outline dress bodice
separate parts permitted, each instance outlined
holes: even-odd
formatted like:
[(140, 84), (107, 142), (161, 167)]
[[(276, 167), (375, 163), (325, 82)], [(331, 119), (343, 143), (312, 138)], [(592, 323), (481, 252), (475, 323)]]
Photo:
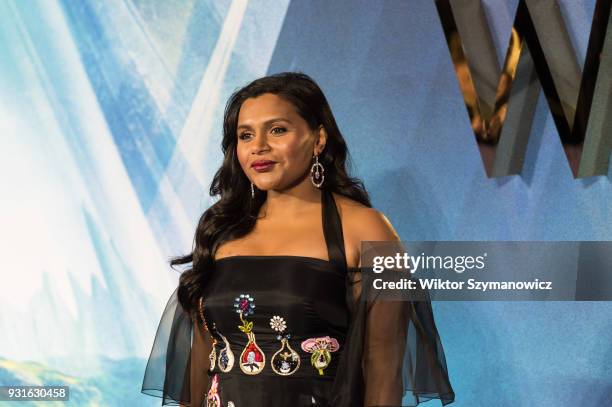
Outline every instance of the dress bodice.
[[(218, 260), (215, 271), (216, 275), (212, 277), (205, 292), (205, 318), (210, 331), (214, 335), (219, 333), (225, 336), (233, 349), (239, 350), (243, 348), (247, 341), (246, 335), (238, 329), (241, 319), (234, 306), (236, 298), (243, 294), (251, 295), (256, 310), (246, 320), (253, 322), (253, 331), (257, 343), (267, 358), (266, 364), (260, 375), (275, 375), (268, 362), (272, 356), (279, 348), (278, 332), (271, 327), (270, 320), (275, 316), (282, 318), (286, 326), (285, 332), (290, 334), (289, 344), (302, 358), (299, 369), (291, 375), (305, 377), (318, 375), (317, 371), (310, 365), (309, 359), (311, 355), (301, 350), (301, 342), (310, 338), (329, 336), (336, 339), (342, 349), (349, 321), (349, 317), (345, 299), (345, 281), (343, 273), (325, 260), (293, 256), (233, 256)], [(332, 363), (325, 369), (326, 377), (333, 377), (337, 356), (332, 354)], [(218, 337), (218, 344), (222, 345), (222, 339)], [(241, 370), (235, 369), (236, 374), (241, 374)], [(213, 371), (219, 372), (218, 366)]]

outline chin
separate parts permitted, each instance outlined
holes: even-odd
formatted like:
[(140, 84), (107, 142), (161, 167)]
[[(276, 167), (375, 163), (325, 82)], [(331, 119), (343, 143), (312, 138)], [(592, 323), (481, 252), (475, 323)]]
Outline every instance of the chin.
[[(267, 177), (263, 177), (260, 175), (257, 177), (256, 175), (254, 183), (257, 188), (261, 190), (268, 190), (273, 189), (279, 187), (281, 183), (276, 179), (271, 179)], [(261, 179), (263, 178), (268, 178), (266, 179)]]
[(267, 191), (276, 187), (276, 184), (272, 184), (267, 182), (263, 183), (255, 183), (255, 186), (258, 190), (263, 191)]

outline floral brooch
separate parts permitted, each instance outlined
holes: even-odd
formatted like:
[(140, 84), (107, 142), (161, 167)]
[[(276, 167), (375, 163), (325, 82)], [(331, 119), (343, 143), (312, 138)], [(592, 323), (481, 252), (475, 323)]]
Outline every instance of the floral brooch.
[(273, 316), (270, 320), (270, 325), (273, 330), (279, 333), (276, 338), (281, 341), (280, 349), (274, 354), (271, 360), (271, 366), (274, 372), (283, 376), (287, 376), (296, 372), (300, 365), (300, 357), (298, 353), (290, 347), (288, 340), (290, 339), (291, 335), (285, 332), (287, 326), (285, 320), (279, 316)]
[(252, 315), (255, 309), (254, 298), (247, 294), (241, 294), (234, 300), (234, 307), (239, 315), (242, 325), (237, 326), (241, 331), (247, 335), (247, 343), (242, 351), (239, 362), (240, 368), (245, 374), (251, 375), (255, 375), (261, 372), (265, 365), (265, 356), (261, 348), (257, 345), (255, 335), (252, 331), (254, 322), (245, 320), (245, 317)]
[(324, 375), (324, 369), (329, 366), (331, 359), (331, 352), (334, 352), (338, 350), (340, 346), (336, 339), (328, 336), (323, 337), (310, 338), (302, 342), (301, 345), (302, 350), (308, 353), (312, 353), (311, 360), (312, 366), (317, 369), (320, 375)]
[(212, 379), (211, 386), (207, 394), (206, 401), (206, 407), (221, 407), (222, 405), (219, 394), (218, 387), (218, 376), (219, 375), (215, 374)]

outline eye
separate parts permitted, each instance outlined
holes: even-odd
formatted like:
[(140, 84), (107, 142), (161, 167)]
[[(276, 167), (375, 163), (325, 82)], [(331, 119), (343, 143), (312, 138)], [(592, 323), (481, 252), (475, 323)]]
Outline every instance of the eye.
[(286, 130), (286, 129), (282, 127), (275, 127), (271, 129), (271, 132), (275, 134), (281, 134), (287, 131)]
[(251, 134), (247, 132), (244, 132), (240, 134), (239, 133), (238, 137), (240, 140), (244, 140), (245, 138), (245, 136), (249, 136)]

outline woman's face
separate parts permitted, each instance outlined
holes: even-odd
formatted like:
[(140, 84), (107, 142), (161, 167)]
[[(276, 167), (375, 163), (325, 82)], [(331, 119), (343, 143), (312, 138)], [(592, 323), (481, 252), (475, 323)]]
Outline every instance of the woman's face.
[[(237, 156), (243, 170), (249, 179), (261, 190), (281, 190), (293, 185), (297, 181), (301, 180), (310, 170), (313, 154), (320, 153), (323, 149), (326, 137), (325, 131), (322, 126), (316, 131), (311, 130), (306, 122), (296, 111), (291, 103), (274, 94), (266, 93), (254, 98), (250, 98), (244, 101), (239, 112), (237, 130)], [(253, 166), (258, 162), (271, 162), (270, 166)]]

